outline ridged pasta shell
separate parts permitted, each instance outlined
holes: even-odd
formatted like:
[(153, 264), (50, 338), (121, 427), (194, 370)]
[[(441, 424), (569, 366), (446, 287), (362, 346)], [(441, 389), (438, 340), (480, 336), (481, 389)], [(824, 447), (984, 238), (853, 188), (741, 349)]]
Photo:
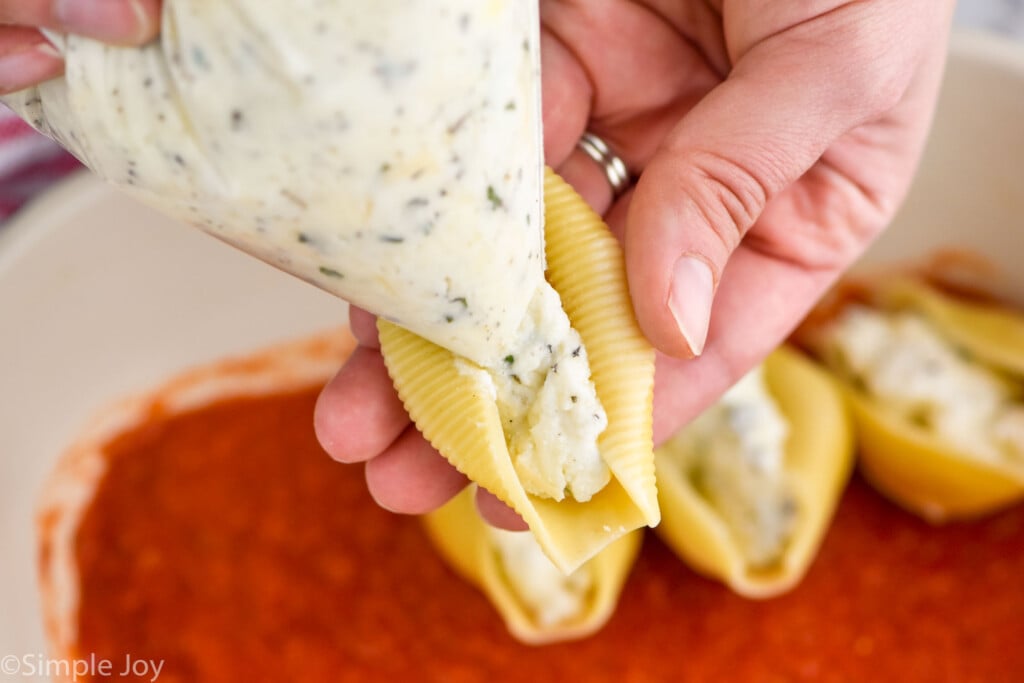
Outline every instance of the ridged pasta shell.
[(584, 565), (591, 575), (591, 586), (583, 611), (572, 618), (557, 624), (547, 625), (541, 623), (519, 597), (509, 582), (506, 571), (489, 535), (486, 522), (481, 519), (474, 505), (475, 487), (470, 486), (442, 508), (424, 516), (423, 521), (429, 536), (440, 554), (457, 573), (481, 590), (500, 614), (511, 634), (524, 643), (536, 645), (583, 638), (599, 630), (613, 614), (621, 591), (638, 554), (642, 541), (642, 531), (636, 529), (612, 542)]
[[(853, 411), (858, 436), (860, 467), (867, 480), (882, 493), (898, 504), (933, 523), (979, 516), (1024, 498), (1024, 468), (1007, 462), (995, 463), (973, 456), (924, 428), (888, 411), (861, 391), (847, 383), (846, 388)], [(872, 303), (885, 310), (912, 309), (926, 317), (947, 340), (970, 356), (1013, 377), (1018, 383), (1024, 375), (1024, 317), (1002, 308), (962, 301), (941, 293), (917, 281), (896, 279), (881, 283), (873, 294)]]
[(567, 498), (559, 502), (527, 494), (513, 467), (494, 400), (481, 379), (460, 369), (461, 358), (387, 321), (378, 321), (382, 354), (400, 399), (424, 437), (459, 470), (519, 512), (555, 565), (568, 574), (615, 539), (638, 527), (658, 524), (659, 516), (652, 448), (652, 416), (654, 353), (638, 327), (629, 298), (622, 250), (603, 222), (565, 182), (548, 169), (545, 180), (545, 233), (548, 280), (562, 298), (564, 309), (587, 349), (595, 389), (609, 420), (598, 442), (600, 453), (613, 475), (608, 485), (584, 504)]
[(678, 460), (671, 451), (675, 444), (671, 440), (656, 450), (656, 463), (663, 520), (656, 532), (678, 555), (699, 572), (722, 581), (738, 594), (753, 598), (773, 597), (794, 587), (805, 574), (817, 552), (852, 468), (852, 430), (841, 392), (830, 376), (794, 350), (783, 347), (776, 350), (765, 362), (764, 371), (768, 389), (788, 423), (789, 431), (785, 447), (785, 473), (798, 510), (794, 528), (780, 561), (766, 568), (753, 567), (745, 556), (724, 521), (677, 464)]

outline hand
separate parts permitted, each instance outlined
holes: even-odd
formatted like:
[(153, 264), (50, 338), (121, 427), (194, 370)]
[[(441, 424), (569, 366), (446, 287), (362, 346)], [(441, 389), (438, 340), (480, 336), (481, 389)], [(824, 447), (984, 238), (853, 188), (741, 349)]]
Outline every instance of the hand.
[[(697, 414), (783, 340), (817, 299), (888, 223), (906, 193), (923, 146), (940, 84), (953, 2), (944, 0), (777, 3), (753, 0), (692, 0), (542, 0), (545, 156), (605, 217), (624, 244), (632, 298), (641, 327), (660, 352), (655, 397), (655, 439), (658, 443)], [(355, 310), (351, 320), (362, 345), (324, 391), (317, 406), (316, 430), (326, 450), (342, 462), (365, 461), (368, 487), (382, 507), (415, 514), (440, 505), (464, 484), (409, 423), (384, 371), (370, 317)], [(574, 147), (586, 128), (605, 138), (640, 178), (635, 188), (615, 202), (598, 166)], [(500, 525), (522, 524), (491, 497), (482, 498), (489, 518)]]
[(59, 54), (37, 29), (43, 28), (86, 36), (114, 44), (142, 45), (157, 34), (160, 0), (0, 0), (0, 95), (28, 87), (60, 75), (63, 70), (63, 62)]

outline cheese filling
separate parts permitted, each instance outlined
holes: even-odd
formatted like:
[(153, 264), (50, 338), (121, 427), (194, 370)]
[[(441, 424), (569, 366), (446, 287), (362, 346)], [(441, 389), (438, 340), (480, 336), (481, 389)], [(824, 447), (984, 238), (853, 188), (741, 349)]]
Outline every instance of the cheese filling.
[(850, 306), (836, 319), (827, 336), (827, 356), (865, 392), (888, 409), (962, 449), (964, 453), (989, 462), (1011, 459), (1024, 465), (1024, 405), (1016, 401), (1010, 385), (997, 373), (961, 353), (951, 344), (922, 316), (908, 312), (886, 313), (860, 306)]
[(669, 451), (678, 455), (682, 467), (698, 491), (720, 516), (751, 566), (766, 567), (778, 561), (793, 531), (798, 506), (785, 477), (785, 445), (788, 427), (775, 402), (768, 392), (761, 368), (749, 372), (718, 401), (673, 438), (675, 446)]
[(567, 495), (580, 502), (587, 502), (609, 482), (611, 473), (599, 453), (598, 438), (608, 425), (607, 417), (591, 380), (587, 354), (579, 335), (571, 326), (556, 291), (545, 283), (536, 291), (511, 346), (497, 364), (484, 368), (463, 364), (462, 371), (485, 373), (487, 386), (492, 387), (513, 465), (526, 491), (536, 496), (561, 500)]
[(510, 588), (540, 626), (547, 627), (570, 621), (581, 616), (586, 607), (588, 597), (592, 590), (593, 578), (590, 568), (586, 564), (568, 576), (564, 575), (545, 555), (531, 532), (513, 532), (489, 527), (492, 541)]

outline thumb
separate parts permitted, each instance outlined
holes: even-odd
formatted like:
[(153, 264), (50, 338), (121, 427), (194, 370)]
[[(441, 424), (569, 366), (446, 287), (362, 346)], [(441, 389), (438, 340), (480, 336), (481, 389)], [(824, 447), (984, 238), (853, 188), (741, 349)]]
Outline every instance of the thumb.
[(893, 107), (906, 89), (912, 68), (896, 43), (880, 45), (885, 40), (859, 31), (835, 31), (823, 40), (811, 21), (756, 45), (742, 56), (729, 75), (677, 124), (640, 176), (627, 216), (625, 246), (630, 288), (640, 325), (651, 342), (664, 353), (681, 357), (701, 355), (706, 340), (714, 295), (727, 260), (765, 209), (766, 204), (808, 170), (838, 137)]

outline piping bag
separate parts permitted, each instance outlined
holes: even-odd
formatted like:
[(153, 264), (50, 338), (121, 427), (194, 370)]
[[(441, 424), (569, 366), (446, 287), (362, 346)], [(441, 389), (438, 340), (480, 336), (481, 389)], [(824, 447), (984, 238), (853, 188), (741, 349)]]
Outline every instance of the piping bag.
[(142, 48), (114, 47), (76, 36), (50, 35), (67, 62), (64, 76), (1, 99), (39, 131), (58, 141), (95, 173), (146, 204), (196, 226), (242, 250), (485, 366), (509, 343), (543, 274), (542, 154), (539, 69), (539, 13), (537, 0), (418, 0), (247, 2), (240, 0), (164, 0), (160, 38)]

